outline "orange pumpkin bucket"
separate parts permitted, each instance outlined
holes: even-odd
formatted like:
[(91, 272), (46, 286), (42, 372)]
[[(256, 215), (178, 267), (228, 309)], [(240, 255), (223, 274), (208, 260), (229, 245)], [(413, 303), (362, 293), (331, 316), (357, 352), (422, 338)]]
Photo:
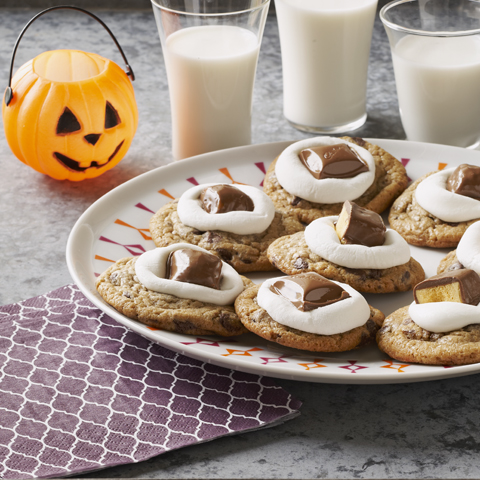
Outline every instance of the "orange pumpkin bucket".
[[(21, 32), (14, 47), (10, 69), (9, 85), (5, 91), (2, 108), (5, 133), (9, 146), (17, 158), (34, 169), (56, 179), (78, 181), (99, 176), (119, 163), (129, 149), (138, 124), (138, 113), (132, 83), (134, 76), (124, 53), (113, 34), (103, 21), (90, 12), (77, 7), (59, 6), (44, 10), (31, 19)], [(14, 58), (20, 41), (28, 27), (41, 15), (60, 8), (76, 10), (87, 14), (103, 25), (116, 44), (126, 64), (126, 72), (114, 62), (97, 54), (74, 50), (56, 50), (44, 52), (20, 67), (12, 78)]]

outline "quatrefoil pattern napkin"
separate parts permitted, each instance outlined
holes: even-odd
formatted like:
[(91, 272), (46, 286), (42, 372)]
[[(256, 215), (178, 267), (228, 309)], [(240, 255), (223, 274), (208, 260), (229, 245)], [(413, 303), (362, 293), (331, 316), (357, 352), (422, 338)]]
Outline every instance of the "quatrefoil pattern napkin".
[(68, 476), (118, 465), (142, 461), (167, 451), (233, 434), (275, 425), (296, 416), (301, 403), (268, 378), (234, 371), (204, 363), (173, 352), (134, 333), (116, 322), (90, 303), (75, 285), (68, 285), (43, 295), (15, 304), (0, 307), (0, 478), (17, 479)]

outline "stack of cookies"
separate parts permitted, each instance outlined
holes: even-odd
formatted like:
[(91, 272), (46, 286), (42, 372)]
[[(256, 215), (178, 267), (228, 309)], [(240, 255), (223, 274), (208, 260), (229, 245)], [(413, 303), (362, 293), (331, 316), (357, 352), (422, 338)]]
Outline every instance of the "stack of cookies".
[[(119, 260), (98, 278), (97, 289), (105, 300), (126, 316), (157, 328), (195, 335), (237, 336), (248, 331), (281, 345), (309, 351), (334, 352), (350, 350), (377, 340), (381, 349), (393, 357), (415, 362), (437, 363), (424, 353), (395, 356), (405, 323), (418, 339), (426, 330), (411, 318), (412, 305), (386, 318), (382, 312), (368, 304), (362, 293), (382, 294), (414, 290), (423, 303), (443, 302), (444, 294), (424, 295), (425, 273), (420, 263), (411, 257), (409, 244), (440, 247), (457, 245), (466, 229), (480, 217), (480, 210), (475, 218), (458, 217), (455, 223), (451, 219), (466, 208), (463, 198), (445, 215), (435, 217), (432, 207), (448, 200), (430, 200), (443, 180), (430, 175), (407, 188), (408, 178), (402, 164), (386, 151), (359, 138), (318, 137), (297, 142), (286, 148), (270, 165), (263, 183), (263, 191), (247, 185), (203, 184), (189, 189), (179, 198), (165, 205), (151, 218), (150, 229), (156, 248), (138, 257)], [(457, 274), (466, 270), (478, 276), (473, 267), (465, 268), (464, 258), (452, 253), (442, 264), (450, 283), (457, 285), (456, 303), (475, 302), (476, 285), (471, 275)], [(464, 197), (473, 189), (472, 172), (468, 165), (446, 176), (449, 194)], [(258, 285), (243, 275), (267, 271), (282, 273)], [(381, 214), (390, 207), (390, 228), (386, 228)], [(461, 363), (456, 355), (454, 360), (442, 358), (444, 364)], [(430, 231), (424, 230), (425, 218), (432, 223)], [(469, 361), (480, 361), (480, 357), (469, 354)], [(425, 238), (420, 240), (417, 231), (423, 231)]]

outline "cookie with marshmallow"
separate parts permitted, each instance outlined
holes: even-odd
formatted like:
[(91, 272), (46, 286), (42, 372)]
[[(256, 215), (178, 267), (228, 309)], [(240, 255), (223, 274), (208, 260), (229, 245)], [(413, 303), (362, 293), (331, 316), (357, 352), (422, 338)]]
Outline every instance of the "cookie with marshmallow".
[(397, 199), (392, 206), (389, 215), (390, 226), (404, 237), (408, 243), (418, 246), (424, 246), (436, 248), (447, 248), (456, 247), (467, 229), (480, 219), (480, 167), (466, 164), (427, 174), (413, 183)]
[(373, 293), (387, 293), (411, 290), (419, 282), (426, 278), (421, 264), (411, 257), (409, 245), (398, 233), (390, 229), (386, 229), (381, 216), (350, 202), (345, 202), (340, 215), (320, 218), (308, 225), (305, 231), (281, 238), (272, 243), (267, 252), (268, 257), (272, 264), (284, 273), (291, 275), (307, 272), (316, 272), (330, 279), (348, 284), (360, 292)]
[(296, 217), (305, 224), (309, 224), (317, 218), (339, 214), (345, 201), (352, 201), (365, 208), (380, 213), (389, 207), (397, 196), (407, 187), (408, 180), (405, 169), (400, 161), (384, 150), (360, 138), (344, 137), (316, 137), (299, 141), (289, 146), (273, 161), (268, 170), (264, 182), (264, 192), (271, 198), (277, 209)]
[(480, 275), (480, 222), (476, 222), (469, 226), (460, 240), (456, 249), (448, 253), (447, 256), (442, 259), (437, 269), (437, 274), (445, 272), (466, 268), (474, 270)]
[(432, 365), (462, 365), (480, 362), (480, 276), (473, 270), (464, 268), (442, 272), (416, 285), (414, 292), (414, 300), (411, 304), (396, 311), (387, 317), (377, 335), (377, 343), (380, 349), (395, 360)]
[(234, 184), (209, 183), (195, 186), (183, 193), (180, 198), (166, 204), (151, 218), (149, 226), (154, 243), (158, 248), (178, 243), (187, 243), (198, 246), (217, 256), (232, 266), (240, 273), (274, 270), (266, 255), (267, 248), (277, 238), (303, 230), (304, 226), (296, 219), (276, 210), (272, 201), (261, 189), (248, 185)]
[(348, 285), (332, 281), (313, 272), (298, 275), (274, 278), (248, 288), (235, 300), (235, 309), (241, 321), (248, 330), (268, 340), (284, 346), (303, 350), (321, 352), (338, 352), (351, 350), (372, 342), (385, 317), (382, 312), (370, 306), (361, 294)]
[(96, 283), (97, 290), (104, 300), (125, 316), (155, 328), (191, 335), (217, 335), (229, 337), (239, 335), (246, 332), (233, 307), (236, 297), (247, 287), (253, 285), (253, 282), (237, 273), (234, 268), (200, 247), (181, 243), (148, 251), (137, 257), (127, 257), (119, 260), (99, 276)]

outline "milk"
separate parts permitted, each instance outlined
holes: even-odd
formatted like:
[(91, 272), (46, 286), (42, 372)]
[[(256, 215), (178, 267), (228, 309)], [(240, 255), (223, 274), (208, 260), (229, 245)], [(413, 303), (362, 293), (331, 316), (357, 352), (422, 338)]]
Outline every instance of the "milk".
[(392, 49), (392, 55), (402, 123), (409, 140), (437, 143), (466, 147), (475, 145), (480, 140), (480, 36), (472, 36), (443, 38), (409, 35), (401, 39)]
[(182, 29), (168, 36), (164, 49), (171, 103), (173, 130), (173, 155), (177, 160), (205, 152), (247, 144), (251, 143), (251, 111), (254, 80), (259, 48), (259, 42), (255, 34), (246, 29), (233, 26), (201, 26)]
[(276, 10), (278, 20), (281, 46), (284, 89), (284, 114), (289, 121), (298, 126), (316, 127), (329, 132), (329, 128), (354, 123), (364, 123), (366, 116), (366, 90), (368, 61), (377, 0), (275, 0)]

